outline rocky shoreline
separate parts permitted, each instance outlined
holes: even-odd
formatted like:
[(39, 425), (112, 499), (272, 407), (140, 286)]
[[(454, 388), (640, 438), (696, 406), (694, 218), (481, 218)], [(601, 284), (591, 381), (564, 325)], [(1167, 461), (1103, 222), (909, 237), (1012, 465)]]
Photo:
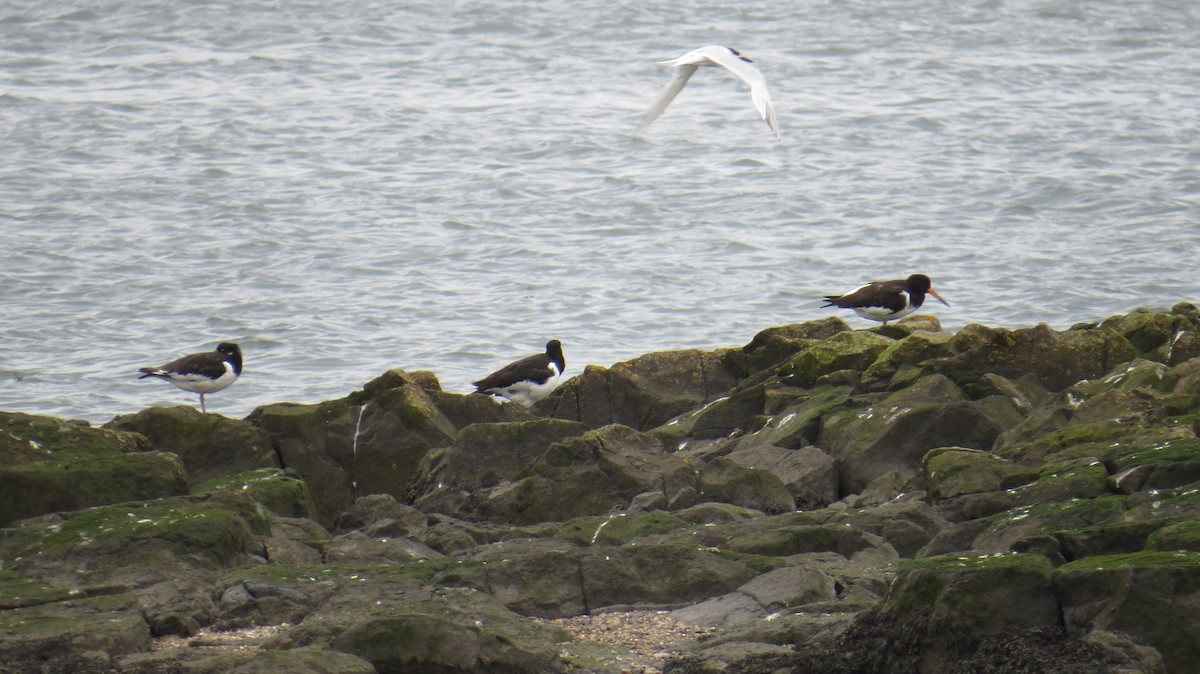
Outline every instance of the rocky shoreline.
[(1200, 662), (1200, 330), (1200, 309), (1182, 302), (1168, 311), (1140, 310), (1058, 332), (1044, 326), (1015, 330), (970, 325), (952, 334), (927, 315), (856, 331), (837, 318), (767, 329), (742, 348), (654, 353), (608, 367), (589, 366), (531, 409), (443, 391), (433, 373), (390, 370), (344, 398), (311, 405), (273, 403), (239, 421), (185, 407), (145, 409), (96, 428), (80, 422), (0, 411), (0, 672), (259, 673), (795, 672), (948, 674), (1017, 672), (1185, 674)]

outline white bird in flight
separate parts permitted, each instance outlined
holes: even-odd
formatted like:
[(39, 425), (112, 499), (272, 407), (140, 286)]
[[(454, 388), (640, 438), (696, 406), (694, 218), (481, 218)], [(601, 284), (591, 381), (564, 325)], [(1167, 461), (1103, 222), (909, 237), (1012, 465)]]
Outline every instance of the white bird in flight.
[(723, 67), (749, 85), (753, 104), (778, 139), (779, 135), (775, 113), (770, 100), (764, 77), (751, 60), (732, 48), (714, 45), (699, 48), (675, 59), (659, 62), (671, 66), (674, 70), (673, 79), (664, 87), (643, 117), (637, 130), (640, 131), (654, 121), (676, 97), (700, 66)]

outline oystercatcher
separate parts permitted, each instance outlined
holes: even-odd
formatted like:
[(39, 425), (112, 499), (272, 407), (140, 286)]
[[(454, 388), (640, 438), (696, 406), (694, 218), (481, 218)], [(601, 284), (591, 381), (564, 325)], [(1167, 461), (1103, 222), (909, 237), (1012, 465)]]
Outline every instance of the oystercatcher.
[(496, 395), (527, 406), (545, 397), (559, 385), (565, 365), (565, 360), (559, 340), (551, 340), (546, 345), (545, 353), (527, 357), (511, 363), (482, 379), (472, 383), (476, 388), (475, 393)]
[(833, 306), (852, 309), (861, 317), (871, 320), (880, 321), (885, 325), (889, 321), (898, 319), (915, 311), (922, 306), (927, 293), (947, 306), (951, 306), (932, 288), (930, 278), (923, 274), (914, 274), (905, 279), (872, 282), (843, 295), (832, 295), (824, 297), (827, 303), (821, 308)]
[(159, 367), (148, 367), (138, 369), (143, 373), (139, 378), (157, 377), (170, 382), (179, 388), (191, 392), (199, 393), (202, 411), (206, 413), (204, 398), (205, 394), (222, 390), (232, 384), (242, 372), (242, 353), (237, 343), (223, 342), (218, 345), (214, 351), (187, 355)]
[(696, 49), (678, 58), (660, 62), (674, 68), (674, 78), (663, 88), (644, 115), (637, 130), (641, 131), (658, 117), (681, 91), (699, 67), (723, 67), (749, 85), (753, 104), (760, 115), (768, 124), (775, 136), (779, 137), (775, 113), (767, 89), (764, 77), (749, 58), (732, 48), (714, 45)]

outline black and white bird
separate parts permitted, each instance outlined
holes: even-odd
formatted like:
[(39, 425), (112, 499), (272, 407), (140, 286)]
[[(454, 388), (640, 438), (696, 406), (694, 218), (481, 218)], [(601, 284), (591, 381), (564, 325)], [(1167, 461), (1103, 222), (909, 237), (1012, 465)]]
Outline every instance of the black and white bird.
[(473, 384), (476, 388), (475, 393), (496, 395), (527, 406), (545, 397), (559, 385), (565, 366), (565, 361), (560, 340), (550, 340), (546, 345), (546, 353), (530, 356), (513, 362)]
[(637, 130), (641, 131), (658, 117), (676, 97), (699, 67), (723, 67), (750, 86), (751, 97), (755, 108), (771, 129), (775, 136), (779, 137), (775, 112), (771, 103), (764, 77), (749, 58), (743, 55), (737, 50), (729, 47), (713, 45), (699, 48), (675, 59), (659, 62), (673, 67), (673, 78), (661, 91), (641, 120)]
[(871, 320), (880, 321), (885, 325), (889, 321), (898, 319), (912, 313), (921, 307), (927, 294), (931, 295), (946, 306), (951, 306), (932, 287), (930, 278), (923, 274), (914, 274), (905, 279), (871, 282), (843, 295), (832, 295), (824, 297), (827, 303), (823, 307), (836, 307), (853, 309), (858, 316)]
[(142, 374), (139, 379), (154, 377), (168, 381), (179, 388), (190, 392), (199, 393), (202, 411), (206, 413), (204, 398), (205, 394), (219, 391), (229, 386), (238, 378), (242, 371), (242, 353), (237, 343), (223, 342), (218, 345), (214, 351), (191, 354), (157, 367), (148, 367), (138, 369)]

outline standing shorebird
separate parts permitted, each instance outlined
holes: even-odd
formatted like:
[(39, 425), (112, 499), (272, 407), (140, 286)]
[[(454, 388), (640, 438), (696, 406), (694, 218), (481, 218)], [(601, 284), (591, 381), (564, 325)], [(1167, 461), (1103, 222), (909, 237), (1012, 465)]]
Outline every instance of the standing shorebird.
[(565, 366), (565, 361), (561, 344), (558, 340), (551, 340), (546, 345), (545, 353), (527, 357), (511, 363), (482, 379), (472, 383), (477, 388), (474, 393), (491, 394), (528, 406), (545, 397), (559, 385)]
[(673, 68), (673, 79), (663, 88), (644, 115), (637, 130), (640, 131), (656, 119), (676, 97), (699, 67), (723, 67), (750, 86), (752, 101), (759, 114), (768, 124), (775, 136), (779, 137), (775, 113), (767, 89), (764, 77), (749, 58), (732, 48), (714, 45), (698, 48), (678, 58), (660, 62)]
[(923, 305), (926, 294), (931, 295), (946, 306), (951, 306), (932, 288), (930, 278), (923, 274), (913, 274), (906, 279), (872, 282), (843, 295), (832, 295), (824, 297), (827, 303), (823, 307), (836, 307), (853, 309), (859, 316), (870, 320), (881, 321), (885, 326), (888, 321), (895, 320), (912, 313)]
[(214, 351), (187, 355), (159, 367), (148, 367), (138, 369), (142, 374), (139, 379), (154, 377), (167, 380), (179, 388), (190, 392), (199, 393), (202, 412), (206, 413), (204, 398), (205, 394), (219, 391), (229, 386), (238, 378), (242, 371), (242, 353), (237, 343), (223, 342), (218, 345)]

